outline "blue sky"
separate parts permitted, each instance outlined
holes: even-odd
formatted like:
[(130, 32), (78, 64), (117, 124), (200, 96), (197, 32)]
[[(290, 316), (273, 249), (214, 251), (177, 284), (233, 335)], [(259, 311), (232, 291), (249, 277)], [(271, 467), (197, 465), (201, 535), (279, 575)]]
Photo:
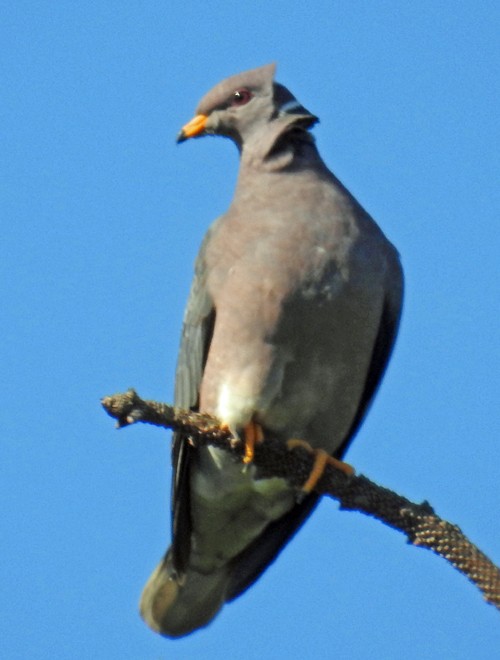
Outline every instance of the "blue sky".
[(500, 647), (499, 615), (466, 580), (437, 557), (407, 545), (401, 535), (359, 514), (339, 512), (333, 502), (326, 500), (278, 560), (246, 595), (226, 608), (210, 627), (183, 640), (169, 641), (154, 634), (140, 621), (136, 606), (142, 587), (169, 540), (169, 435), (157, 429), (139, 426), (118, 432), (99, 407), (99, 397), (134, 385), (143, 396), (171, 401), (180, 326), (195, 255), (206, 227), (229, 205), (237, 171), (237, 153), (230, 141), (206, 139), (175, 146), (176, 131), (191, 117), (200, 97), (223, 77), (276, 60), (278, 77), (322, 122), (314, 130), (323, 158), (380, 224), (401, 253), (406, 275), (406, 297), (401, 331), (390, 369), (368, 418), (348, 454), (348, 461), (367, 476), (416, 500), (428, 499), (440, 514), (459, 525), (488, 554), (500, 562), (499, 505), (499, 270), (499, 3), (486, 1), (444, 2), (348, 1), (225, 3), (227, 2), (19, 2), (4, 4), (0, 20), (2, 90), (1, 117), (2, 317), (2, 385), (0, 487), (2, 515), (0, 654), (4, 658), (139, 659), (258, 658), (494, 658)]

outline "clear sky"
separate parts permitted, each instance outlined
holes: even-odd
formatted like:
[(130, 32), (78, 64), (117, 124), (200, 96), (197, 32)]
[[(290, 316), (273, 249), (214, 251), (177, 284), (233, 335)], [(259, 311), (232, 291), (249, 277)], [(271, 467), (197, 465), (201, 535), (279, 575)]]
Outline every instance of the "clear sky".
[(2, 97), (0, 104), (2, 331), (0, 350), (2, 381), (0, 483), (1, 580), (0, 653), (1, 658), (142, 659), (364, 658), (485, 659), (499, 657), (500, 617), (469, 582), (432, 553), (408, 546), (401, 535), (360, 514), (340, 512), (332, 501), (325, 502), (259, 582), (239, 600), (226, 607), (210, 627), (183, 640), (169, 641), (151, 632), (140, 620), (136, 606), (143, 585), (169, 542), (169, 434), (143, 425), (117, 432), (98, 404), (101, 396), (133, 386), (145, 397), (170, 400), (182, 316), (197, 248), (208, 225), (230, 202), (238, 165), (236, 148), (227, 140), (206, 139), (175, 146), (175, 133), (192, 115), (199, 98), (222, 78), (276, 60), (279, 79), (322, 121), (314, 130), (324, 160), (375, 218), (400, 251), (406, 274), (406, 296), (402, 326), (394, 357), (375, 404), (346, 458), (357, 470), (415, 500), (428, 499), (441, 515), (458, 524), (488, 554), (500, 562), (499, 496), (499, 270), (500, 4), (484, 0), (403, 2), (387, 0), (208, 2), (4, 2), (0, 18)]

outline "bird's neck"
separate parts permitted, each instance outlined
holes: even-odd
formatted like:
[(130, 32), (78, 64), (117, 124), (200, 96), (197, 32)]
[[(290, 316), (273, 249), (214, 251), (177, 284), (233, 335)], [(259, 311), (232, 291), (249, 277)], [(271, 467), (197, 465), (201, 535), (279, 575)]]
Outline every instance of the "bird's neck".
[(265, 173), (322, 167), (323, 163), (315, 145), (314, 137), (306, 129), (291, 126), (284, 131), (276, 132), (271, 132), (267, 135), (260, 135), (257, 140), (243, 145), (240, 152), (240, 172), (244, 174), (252, 172), (255, 176), (258, 172)]

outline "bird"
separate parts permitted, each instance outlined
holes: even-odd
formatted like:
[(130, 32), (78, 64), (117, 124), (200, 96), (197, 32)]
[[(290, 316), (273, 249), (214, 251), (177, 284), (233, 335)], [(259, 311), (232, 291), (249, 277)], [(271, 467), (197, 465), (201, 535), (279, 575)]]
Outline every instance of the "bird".
[(196, 260), (194, 277), (185, 312), (176, 375), (174, 405), (214, 415), (237, 437), (243, 438), (249, 447), (244, 464), (228, 452), (210, 446), (194, 447), (180, 431), (173, 434), (172, 544), (142, 590), (140, 615), (154, 631), (171, 638), (181, 637), (209, 624), (225, 604), (240, 596), (258, 579), (315, 508), (319, 498), (310, 486), (301, 495), (281, 478), (260, 478), (252, 460), (252, 445), (270, 435), (283, 442), (304, 441), (314, 451), (341, 461), (367, 412), (389, 360), (399, 326), (403, 293), (403, 274), (399, 254), (376, 223), (323, 162), (310, 129), (319, 121), (287, 88), (275, 81), (276, 64), (269, 64), (224, 79), (201, 99), (193, 119), (181, 129), (177, 142), (209, 135), (230, 138), (239, 150), (239, 172), (230, 208), (209, 227)]

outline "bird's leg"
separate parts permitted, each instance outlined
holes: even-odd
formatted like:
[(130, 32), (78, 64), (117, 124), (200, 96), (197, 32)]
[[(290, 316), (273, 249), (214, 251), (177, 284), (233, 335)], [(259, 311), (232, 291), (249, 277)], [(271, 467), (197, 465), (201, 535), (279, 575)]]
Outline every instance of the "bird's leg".
[(264, 440), (264, 434), (262, 428), (258, 423), (251, 421), (244, 428), (244, 434), (245, 454), (243, 460), (243, 464), (248, 464), (253, 461), (255, 446)]
[(299, 439), (291, 439), (287, 441), (287, 448), (292, 450), (296, 447), (301, 447), (314, 454), (314, 462), (313, 467), (307, 481), (302, 485), (302, 491), (308, 495), (315, 487), (322, 475), (327, 464), (329, 464), (337, 469), (341, 470), (347, 476), (352, 476), (355, 471), (352, 466), (329, 455), (324, 449), (315, 449), (306, 441)]

